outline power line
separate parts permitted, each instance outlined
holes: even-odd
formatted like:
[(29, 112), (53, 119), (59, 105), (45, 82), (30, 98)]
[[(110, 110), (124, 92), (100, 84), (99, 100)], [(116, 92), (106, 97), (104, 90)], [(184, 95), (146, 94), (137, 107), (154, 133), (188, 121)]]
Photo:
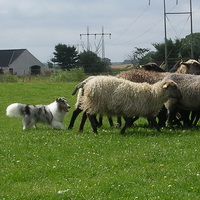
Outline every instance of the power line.
[(126, 27), (128, 28), (126, 28), (114, 38), (112, 39), (110, 43), (116, 40), (117, 39), (130, 29), (138, 20), (142, 17), (149, 7), (148, 5), (146, 8), (145, 6), (145, 8), (136, 18), (131, 24)]
[(90, 49), (89, 36), (95, 36), (95, 40), (96, 38), (96, 37), (100, 35), (101, 36), (101, 40), (102, 46), (101, 44), (102, 48), (102, 59), (106, 58), (105, 57), (105, 47), (104, 40), (104, 36), (108, 35), (110, 39), (111, 37), (111, 33), (106, 33), (104, 32), (104, 28), (102, 25), (102, 32), (100, 33), (89, 33), (89, 27), (87, 27), (87, 33), (85, 34), (80, 34), (80, 38), (81, 40), (82, 36), (87, 36), (87, 50), (89, 51)]
[[(190, 8), (190, 10), (186, 12), (167, 12), (166, 9), (166, 0), (164, 0), (164, 24), (165, 40), (165, 64), (167, 69), (168, 65), (168, 60), (167, 45), (167, 22), (166, 18), (167, 20), (167, 15), (186, 15), (184, 14), (190, 15), (190, 19), (191, 27), (190, 32), (191, 30), (191, 58), (195, 57), (194, 56), (193, 49), (193, 32), (192, 17), (192, 0), (189, 0)], [(176, 5), (178, 5), (178, 0), (176, 0)]]

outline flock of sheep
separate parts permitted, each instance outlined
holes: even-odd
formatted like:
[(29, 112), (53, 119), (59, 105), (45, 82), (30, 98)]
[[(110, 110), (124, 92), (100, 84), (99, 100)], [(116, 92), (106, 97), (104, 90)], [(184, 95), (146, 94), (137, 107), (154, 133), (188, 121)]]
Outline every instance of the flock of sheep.
[[(112, 116), (117, 116), (118, 124), (121, 125), (121, 117), (125, 119), (125, 124), (121, 130), (122, 135), (126, 129), (132, 125), (134, 121), (140, 117), (144, 117), (148, 119), (150, 125), (155, 127), (157, 130), (166, 125), (166, 121), (172, 128), (174, 125), (191, 127), (197, 124), (200, 114), (200, 75), (200, 63), (195, 60), (191, 59), (186, 62), (179, 62), (170, 72), (166, 72), (153, 63), (145, 64), (142, 69), (121, 72), (116, 76), (92, 76), (86, 79), (77, 85), (73, 93), (74, 94), (78, 91), (76, 106), (71, 119), (68, 129), (73, 128), (77, 116), (83, 111), (82, 119), (79, 130), (82, 131), (86, 120), (88, 118), (91, 124), (94, 133), (97, 133), (97, 129), (102, 123), (102, 116), (107, 116), (112, 127), (113, 125)], [(98, 121), (96, 117), (99, 113), (100, 118)]]

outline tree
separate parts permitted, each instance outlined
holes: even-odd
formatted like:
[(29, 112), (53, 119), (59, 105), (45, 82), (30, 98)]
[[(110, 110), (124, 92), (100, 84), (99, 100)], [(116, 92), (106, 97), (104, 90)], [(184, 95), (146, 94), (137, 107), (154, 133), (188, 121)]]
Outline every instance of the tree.
[[(168, 56), (167, 54), (168, 64), (168, 69), (170, 69), (175, 65), (177, 61), (181, 60), (183, 57), (182, 50), (182, 46), (183, 44), (181, 39), (176, 39), (174, 42), (172, 39), (168, 39), (167, 42), (167, 50)], [(165, 43), (154, 43), (153, 46), (155, 47), (156, 51), (154, 55), (152, 55), (153, 60), (158, 61), (162, 61), (164, 64), (165, 58)]]
[(107, 63), (101, 60), (101, 58), (97, 56), (98, 55), (91, 51), (86, 51), (82, 52), (79, 56), (79, 58), (80, 66), (82, 66), (84, 68), (84, 72), (86, 73), (90, 73), (94, 74), (107, 71)]
[(75, 47), (73, 46), (68, 46), (64, 44), (59, 43), (59, 44), (55, 46), (55, 52), (53, 52), (54, 56), (55, 57), (51, 59), (51, 61), (58, 64), (61, 68), (61, 69), (65, 70), (65, 69), (69, 70), (77, 66), (78, 58), (78, 52), (77, 52)]
[[(156, 50), (155, 54), (153, 55), (153, 59), (159, 61), (164, 61), (165, 59), (165, 43), (154, 43), (152, 44)], [(172, 40), (173, 39), (169, 39), (168, 41), (167, 39), (167, 46), (168, 54), (168, 58), (171, 57), (173, 57), (175, 53), (174, 54), (175, 48), (175, 46)]]
[[(186, 37), (181, 39), (177, 39), (173, 41), (172, 39), (167, 40), (168, 59), (169, 63), (169, 68), (171, 68), (176, 62), (177, 61), (181, 59), (183, 60), (187, 60), (191, 58), (191, 35), (187, 35)], [(156, 51), (154, 55), (151, 57), (155, 60), (160, 61), (164, 61), (165, 59), (164, 54), (165, 56), (165, 43), (154, 43), (153, 46), (155, 47)], [(200, 55), (200, 45), (199, 47), (200, 39), (200, 33), (194, 33), (193, 35), (194, 59), (198, 60)]]
[(133, 53), (130, 55), (129, 54), (129, 58), (134, 66), (134, 64), (145, 64), (141, 61), (143, 61), (143, 59), (147, 54), (150, 50), (150, 49), (145, 48), (141, 48), (135, 47), (136, 50), (131, 52)]
[[(181, 39), (182, 44), (182, 48), (181, 50), (182, 56), (187, 58), (191, 58), (191, 33), (189, 36), (188, 34), (185, 38)], [(193, 33), (193, 45), (194, 59), (198, 60), (200, 57), (200, 33)]]

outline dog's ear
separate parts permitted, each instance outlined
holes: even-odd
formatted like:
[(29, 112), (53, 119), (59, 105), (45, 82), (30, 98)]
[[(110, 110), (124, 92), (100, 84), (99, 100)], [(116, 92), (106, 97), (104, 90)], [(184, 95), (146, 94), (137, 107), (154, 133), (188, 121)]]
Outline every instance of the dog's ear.
[(56, 102), (63, 102), (67, 101), (65, 97), (60, 97), (56, 99)]

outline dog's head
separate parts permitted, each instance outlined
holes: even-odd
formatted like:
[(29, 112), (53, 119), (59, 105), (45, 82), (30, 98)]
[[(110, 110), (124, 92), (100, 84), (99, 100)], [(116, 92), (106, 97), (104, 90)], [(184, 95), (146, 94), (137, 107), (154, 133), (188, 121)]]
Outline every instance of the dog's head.
[(64, 97), (60, 97), (56, 99), (56, 101), (60, 110), (61, 111), (68, 112), (70, 108), (70, 106), (67, 102), (66, 98)]

